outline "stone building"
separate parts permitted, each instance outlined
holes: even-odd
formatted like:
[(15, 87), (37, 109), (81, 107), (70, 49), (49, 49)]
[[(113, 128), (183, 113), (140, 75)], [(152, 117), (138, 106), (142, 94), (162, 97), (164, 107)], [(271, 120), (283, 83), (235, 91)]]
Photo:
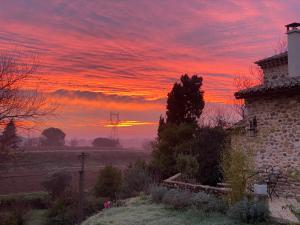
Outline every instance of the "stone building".
[(300, 196), (300, 184), (299, 180), (300, 168), (300, 32), (300, 23), (293, 23), (285, 26), (287, 27), (288, 51), (254, 62), (262, 69), (264, 74), (263, 83), (257, 86), (242, 90), (235, 93), (236, 99), (244, 99), (246, 112), (244, 119), (237, 124), (233, 130), (239, 132), (233, 132), (231, 137), (232, 145), (238, 145), (249, 150), (253, 153), (256, 169), (262, 171), (271, 166), (284, 173), (289, 182), (280, 183), (278, 193), (283, 196), (289, 195)]

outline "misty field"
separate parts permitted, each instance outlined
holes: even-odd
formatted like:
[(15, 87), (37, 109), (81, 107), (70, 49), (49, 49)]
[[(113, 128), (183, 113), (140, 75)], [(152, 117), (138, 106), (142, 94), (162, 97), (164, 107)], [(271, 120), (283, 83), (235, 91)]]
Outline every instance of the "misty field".
[[(74, 185), (78, 185), (78, 172), (80, 168), (80, 162), (78, 156), (83, 150), (58, 150), (56, 151), (35, 151), (19, 154), (17, 159), (5, 165), (5, 169), (0, 180), (0, 194), (6, 194), (22, 192), (31, 192), (43, 190), (41, 183), (46, 177), (54, 172), (62, 170), (70, 172), (73, 178), (72, 181)], [(89, 153), (85, 163), (86, 175), (85, 183), (87, 188), (91, 187), (94, 183), (99, 169), (110, 164), (121, 169), (125, 168), (130, 163), (139, 159), (148, 160), (150, 156), (150, 152), (145, 152), (126, 149), (109, 149), (105, 150), (88, 150), (83, 152)]]

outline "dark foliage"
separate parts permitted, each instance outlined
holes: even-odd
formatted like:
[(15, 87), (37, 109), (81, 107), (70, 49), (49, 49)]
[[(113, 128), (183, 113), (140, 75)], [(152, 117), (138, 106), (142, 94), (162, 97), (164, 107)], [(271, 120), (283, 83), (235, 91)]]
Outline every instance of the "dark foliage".
[(203, 192), (198, 192), (200, 193), (194, 193), (192, 197), (191, 198), (191, 203), (192, 207), (207, 213), (215, 212), (221, 213), (225, 213), (228, 208), (228, 206), (225, 201), (224, 201), (220, 198), (218, 198), (212, 195), (207, 194)]
[(265, 202), (259, 201), (261, 202), (254, 202), (246, 199), (239, 202), (238, 202), (229, 209), (228, 214), (231, 218), (239, 221), (244, 223), (255, 224), (262, 222), (268, 221), (270, 218), (270, 213), (267, 206)]
[[(73, 225), (78, 224), (78, 219), (79, 210), (78, 206), (79, 202), (79, 197), (78, 193), (71, 190), (68, 190), (65, 195), (60, 198), (53, 201), (48, 211), (48, 216), (47, 225)], [(103, 205), (105, 200), (101, 198), (97, 198), (89, 195), (85, 197), (83, 205), (84, 205), (83, 214), (84, 218), (90, 216), (103, 209)]]
[(36, 193), (17, 194), (2, 196), (0, 198), (0, 211), (6, 209), (11, 209), (15, 208), (16, 205), (25, 205), (31, 208), (38, 209), (45, 209), (48, 207), (49, 203), (49, 197), (48, 193), (44, 192), (34, 192)]
[(77, 224), (78, 218), (78, 196), (75, 192), (69, 191), (65, 193), (65, 195), (53, 201), (48, 211), (48, 217), (47, 224), (50, 225), (73, 225)]
[(170, 191), (169, 189), (162, 199), (162, 202), (172, 208), (177, 209), (183, 209), (187, 207), (191, 206), (191, 198), (193, 194), (189, 191), (180, 191), (175, 189), (171, 189)]
[(122, 183), (122, 175), (120, 170), (110, 165), (108, 165), (101, 169), (97, 178), (97, 181), (95, 187), (95, 192), (96, 196), (103, 197), (109, 197), (110, 199), (114, 199), (116, 198), (116, 194), (120, 192)]
[(126, 170), (125, 170), (123, 175), (122, 190), (122, 195), (125, 197), (135, 196), (137, 195), (141, 192), (146, 192), (151, 180), (146, 162), (144, 161), (136, 161), (134, 164), (130, 164)]
[(207, 127), (199, 128), (193, 124), (182, 124), (178, 125), (167, 125), (160, 134), (160, 138), (157, 143), (153, 151), (152, 157), (151, 166), (157, 169), (160, 173), (162, 178), (166, 178), (173, 175), (178, 172), (182, 172), (189, 177), (195, 177), (199, 183), (210, 185), (215, 185), (222, 180), (221, 158), (225, 145), (225, 139), (226, 137), (224, 129), (220, 127)]
[(225, 141), (226, 135), (224, 129), (220, 127), (210, 128), (212, 127), (205, 127), (199, 129), (192, 148), (192, 154), (196, 157), (199, 164), (199, 168), (196, 174), (196, 178), (200, 183), (210, 185), (215, 185), (223, 179), (221, 165), (221, 161), (222, 153), (225, 147)]
[(47, 191), (53, 200), (54, 199), (62, 198), (69, 189), (71, 185), (72, 178), (71, 174), (68, 173), (63, 171), (61, 171), (53, 174), (45, 180), (42, 184), (43, 186)]
[(0, 140), (1, 140), (1, 144), (3, 148), (8, 148), (8, 150), (10, 149), (14, 150), (18, 149), (19, 146), (18, 145), (20, 141), (19, 137), (17, 136), (15, 123), (13, 119), (6, 125), (6, 126), (4, 130)]
[(160, 140), (162, 131), (163, 131), (166, 126), (165, 118), (161, 115), (159, 120), (158, 131), (157, 129), (158, 138), (157, 136), (158, 140)]
[(175, 124), (179, 125), (181, 123), (197, 123), (197, 120), (200, 116), (204, 107), (203, 93), (200, 89), (202, 85), (202, 77), (198, 77), (196, 74), (190, 77), (186, 74), (181, 76), (179, 83), (175, 83), (171, 91), (168, 95), (166, 116), (167, 116), (166, 124)]
[(26, 223), (26, 214), (28, 213), (29, 209), (28, 205), (23, 203), (17, 203), (19, 204), (15, 204), (13, 208), (10, 209), (8, 213), (4, 213), (0, 215), (0, 225), (25, 225)]
[(168, 190), (166, 187), (160, 186), (153, 186), (150, 188), (150, 192), (151, 200), (156, 203), (161, 203), (163, 198), (164, 198), (165, 194), (169, 191)]
[(118, 140), (114, 140), (112, 139), (99, 137), (99, 138), (94, 139), (92, 143), (93, 147), (119, 147), (120, 145), (119, 141)]
[(177, 154), (182, 153), (183, 149), (186, 151), (190, 150), (189, 142), (192, 141), (196, 131), (196, 124), (183, 124), (183, 123), (179, 125), (170, 124), (166, 126), (160, 134), (160, 138), (154, 147), (152, 155), (151, 167), (156, 169), (160, 174), (162, 178), (166, 178), (175, 174), (178, 170), (176, 163)]
[(53, 146), (51, 147), (60, 146), (64, 146), (65, 142), (65, 136), (66, 136), (64, 132), (58, 128), (55, 128), (51, 127), (53, 128), (48, 128), (44, 130), (43, 130), (42, 134), (41, 143), (43, 146)]

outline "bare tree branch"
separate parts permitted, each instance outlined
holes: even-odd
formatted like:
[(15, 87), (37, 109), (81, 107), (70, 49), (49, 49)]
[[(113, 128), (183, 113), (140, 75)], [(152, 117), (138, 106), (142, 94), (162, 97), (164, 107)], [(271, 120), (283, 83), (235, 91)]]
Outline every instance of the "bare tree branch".
[[(250, 66), (249, 69), (249, 75), (243, 75), (245, 76), (238, 75), (234, 78), (234, 82), (233, 83), (235, 87), (235, 92), (245, 89), (247, 89), (254, 86), (262, 84), (264, 81), (264, 76), (263, 71), (260, 67), (256, 66)], [(245, 118), (246, 114), (246, 110), (244, 100), (242, 99), (234, 99), (233, 102), (233, 109), (241, 118), (241, 119)]]
[[(38, 68), (37, 57), (34, 55), (25, 56), (22, 52), (15, 52), (11, 53), (5, 52), (0, 53), (0, 126), (6, 125), (10, 120), (14, 120), (19, 124), (24, 124), (29, 121), (33, 122), (37, 121), (46, 116), (53, 115), (57, 107), (56, 105), (51, 103), (42, 93), (37, 90), (28, 90), (26, 87), (26, 82), (33, 77)], [(7, 152), (0, 142), (0, 162), (3, 155), (7, 156)]]

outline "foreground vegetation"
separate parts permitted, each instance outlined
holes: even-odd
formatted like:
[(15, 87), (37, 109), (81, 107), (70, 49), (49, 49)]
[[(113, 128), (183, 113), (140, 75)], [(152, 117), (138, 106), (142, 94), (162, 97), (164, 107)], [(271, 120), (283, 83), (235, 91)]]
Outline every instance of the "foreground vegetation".
[[(177, 210), (167, 207), (163, 204), (158, 204), (154, 203), (149, 199), (145, 197), (138, 197), (127, 200), (123, 206), (113, 208), (104, 210), (100, 213), (92, 217), (85, 221), (82, 225), (152, 225), (230, 225), (237, 224), (242, 225), (244, 223), (236, 222), (224, 214), (220, 213), (207, 213), (194, 209)], [(271, 223), (266, 223), (269, 225)]]

